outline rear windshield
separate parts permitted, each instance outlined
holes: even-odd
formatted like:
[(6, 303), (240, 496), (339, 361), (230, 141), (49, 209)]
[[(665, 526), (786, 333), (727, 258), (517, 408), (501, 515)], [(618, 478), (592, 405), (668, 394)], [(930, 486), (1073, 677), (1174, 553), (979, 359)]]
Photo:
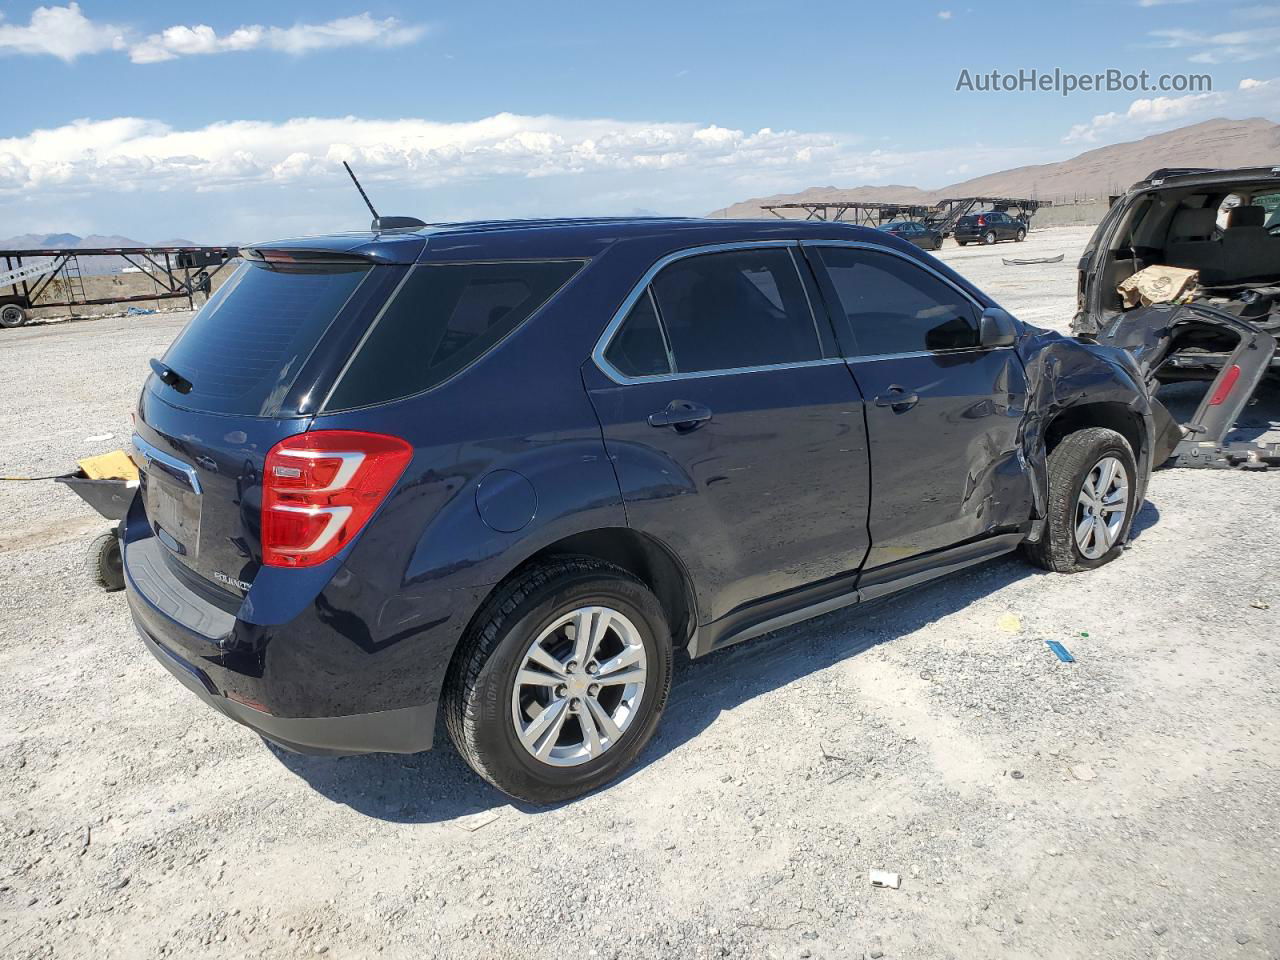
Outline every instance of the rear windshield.
[(284, 267), (245, 262), (196, 315), (165, 354), (163, 362), (193, 385), (185, 396), (167, 393), (166, 397), (183, 406), (211, 412), (264, 416), (276, 414), (305, 361), (348, 299), (371, 273), (370, 264), (352, 264)]
[(576, 261), (517, 261), (447, 264), (422, 264), (415, 267), (372, 328), (325, 405), (326, 412), (371, 405), (417, 394), (436, 386), (482, 356), (544, 305), (583, 265)]

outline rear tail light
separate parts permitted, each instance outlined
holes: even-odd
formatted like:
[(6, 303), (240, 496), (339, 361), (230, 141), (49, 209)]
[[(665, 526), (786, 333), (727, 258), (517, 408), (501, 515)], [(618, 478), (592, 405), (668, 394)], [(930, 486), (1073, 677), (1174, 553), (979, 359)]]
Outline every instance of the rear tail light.
[(357, 535), (402, 475), (412, 455), (412, 448), (403, 438), (359, 431), (324, 430), (301, 434), (281, 441), (266, 456), (263, 481), (262, 522), (263, 564), (290, 568), (315, 566), (332, 558)]
[(985, 217), (979, 216), (977, 220), (977, 226), (982, 227), (986, 225)]
[(1233, 364), (1222, 377), (1210, 399), (1210, 405), (1220, 405), (1226, 400), (1239, 378), (1241, 371), (1239, 366)]

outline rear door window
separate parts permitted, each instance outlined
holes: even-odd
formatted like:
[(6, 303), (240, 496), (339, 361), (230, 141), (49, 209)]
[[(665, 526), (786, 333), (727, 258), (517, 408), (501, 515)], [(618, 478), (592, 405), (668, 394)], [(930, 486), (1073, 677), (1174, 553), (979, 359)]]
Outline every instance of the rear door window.
[(672, 263), (659, 272), (651, 285), (678, 373), (689, 373), (774, 365), (821, 359), (822, 349), (808, 300), (790, 248), (760, 248), (696, 255)]
[(446, 264), (420, 264), (414, 268), (370, 330), (325, 405), (326, 412), (366, 406), (414, 395), (440, 384), (485, 354), (538, 310), (581, 269), (582, 261), (511, 261)]
[(837, 322), (842, 314), (859, 356), (874, 356), (971, 348), (978, 345), (978, 310), (970, 300), (945, 281), (903, 257), (861, 248), (821, 247), (820, 254), (838, 298)]
[(165, 354), (163, 362), (192, 384), (189, 393), (165, 392), (165, 398), (182, 406), (203, 411), (261, 416), (274, 416), (310, 354), (353, 293), (369, 277), (373, 265), (363, 263), (295, 265), (244, 263), (199, 311)]

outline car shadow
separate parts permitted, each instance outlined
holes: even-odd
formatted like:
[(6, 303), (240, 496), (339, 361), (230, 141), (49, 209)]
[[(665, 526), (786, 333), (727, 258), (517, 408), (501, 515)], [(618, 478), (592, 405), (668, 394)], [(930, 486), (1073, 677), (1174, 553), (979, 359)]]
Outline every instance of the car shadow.
[[(1002, 588), (1029, 577), (1051, 577), (1013, 554), (900, 593), (836, 611), (695, 660), (679, 658), (667, 708), (657, 733), (622, 779), (626, 779), (695, 737), (723, 714), (758, 696), (922, 628)], [(543, 813), (564, 805), (538, 806), (512, 800), (475, 775), (453, 748), (444, 729), (438, 727), (433, 751), (412, 755), (377, 754), (351, 757), (315, 757), (296, 754), (271, 744), (266, 746), (282, 765), (322, 795), (369, 817), (396, 823), (448, 822), (473, 816), (481, 824), (484, 812), (511, 805), (524, 813)], [(1159, 510), (1148, 501), (1135, 519), (1133, 537), (1139, 536), (1159, 522)]]

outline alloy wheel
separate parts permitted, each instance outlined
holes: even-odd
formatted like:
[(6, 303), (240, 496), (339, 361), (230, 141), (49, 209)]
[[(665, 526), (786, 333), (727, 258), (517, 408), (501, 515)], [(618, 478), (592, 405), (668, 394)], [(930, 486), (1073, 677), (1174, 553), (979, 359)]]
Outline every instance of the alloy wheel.
[(1081, 554), (1088, 559), (1099, 559), (1111, 549), (1120, 537), (1127, 516), (1129, 489), (1128, 471), (1116, 456), (1107, 456), (1100, 459), (1086, 475), (1078, 495), (1075, 517), (1075, 540)]
[(511, 700), (512, 720), (517, 738), (528, 753), (541, 762), (560, 767), (576, 766), (595, 759), (616, 745), (638, 714), (646, 683), (648, 655), (638, 629), (627, 616), (606, 606), (584, 606), (563, 614), (542, 630), (525, 654), (515, 680)]

